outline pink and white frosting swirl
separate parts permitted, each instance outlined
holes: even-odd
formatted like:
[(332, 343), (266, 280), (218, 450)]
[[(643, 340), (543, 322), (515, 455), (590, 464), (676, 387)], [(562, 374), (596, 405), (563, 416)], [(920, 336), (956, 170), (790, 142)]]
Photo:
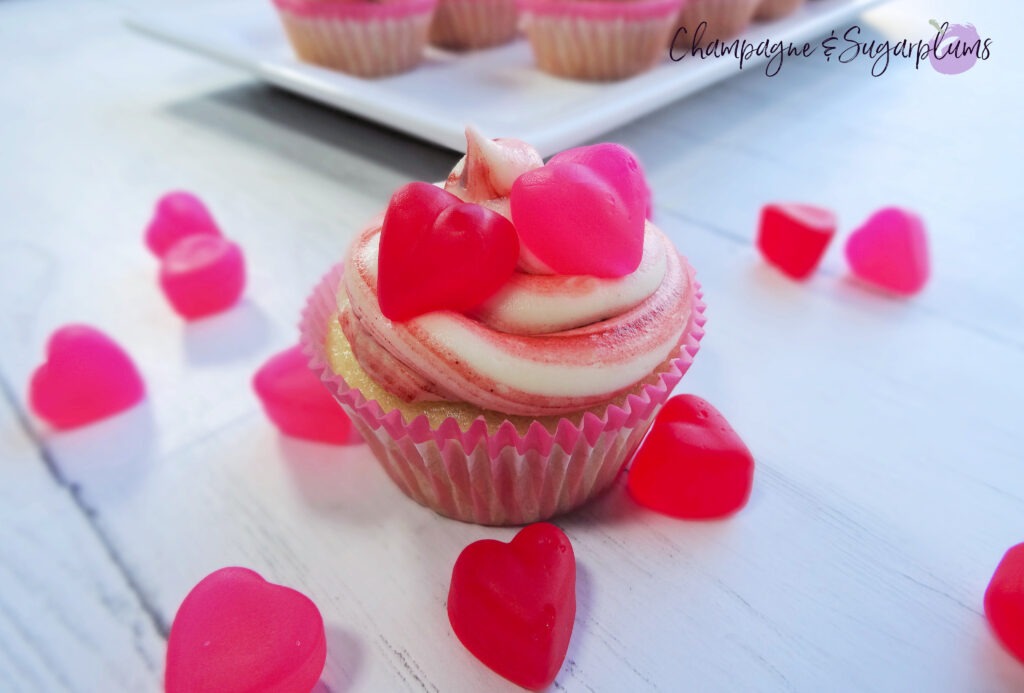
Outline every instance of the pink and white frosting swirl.
[[(382, 316), (377, 299), (377, 261), (381, 227), (378, 221), (358, 235), (346, 259), (343, 289), (339, 294), (339, 320), (358, 362), (375, 381), (406, 401), (460, 401), (512, 415), (557, 415), (601, 404), (635, 387), (675, 353), (692, 317), (695, 287), (688, 266), (661, 231), (648, 221), (645, 230), (643, 256), (639, 267), (629, 275), (615, 279), (530, 273), (522, 266), (496, 295), (469, 315), (441, 310), (398, 323)], [(463, 199), (508, 214), (508, 192), (518, 174), (542, 164), (538, 154), (518, 140), (490, 142), (471, 132), (466, 158), (455, 167), (444, 188)]]

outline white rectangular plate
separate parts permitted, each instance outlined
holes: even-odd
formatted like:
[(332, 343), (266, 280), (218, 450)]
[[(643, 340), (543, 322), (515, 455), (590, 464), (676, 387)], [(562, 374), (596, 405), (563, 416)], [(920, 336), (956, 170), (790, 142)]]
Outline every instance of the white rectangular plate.
[[(654, 69), (627, 80), (611, 83), (589, 83), (557, 78), (536, 70), (527, 41), (521, 39), (502, 47), (462, 55), (429, 48), (424, 64), (405, 74), (370, 81), (302, 63), (293, 56), (270, 0), (232, 0), (195, 9), (153, 12), (130, 17), (129, 25), (145, 34), (241, 68), (274, 85), (454, 150), (464, 151), (464, 126), (470, 122), (490, 136), (517, 137), (533, 144), (544, 156), (586, 141), (740, 71), (735, 58), (703, 59), (688, 56), (678, 63), (666, 60)], [(830, 32), (881, 0), (813, 0), (791, 16), (775, 22), (757, 24), (747, 33), (747, 39), (804, 43)], [(763, 59), (745, 63), (744, 70), (757, 70)]]

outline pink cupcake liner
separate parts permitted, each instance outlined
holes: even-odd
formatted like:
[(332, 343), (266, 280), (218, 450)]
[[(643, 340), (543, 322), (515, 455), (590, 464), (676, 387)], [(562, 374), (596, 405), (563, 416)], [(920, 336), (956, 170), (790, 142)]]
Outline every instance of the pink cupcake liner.
[(678, 16), (677, 25), (686, 28), (687, 46), (691, 44), (701, 22), (708, 22), (700, 44), (704, 46), (716, 39), (723, 40), (731, 38), (743, 32), (753, 20), (761, 0), (689, 0), (682, 8)]
[(594, 80), (609, 80), (622, 79), (645, 71), (667, 55), (670, 40), (683, 0), (636, 0), (632, 2), (609, 2), (601, 0), (519, 0), (520, 24), (530, 43), (539, 68), (555, 75), (577, 79)]
[(794, 12), (804, 4), (805, 0), (761, 0), (757, 8), (754, 19), (760, 21), (772, 21), (786, 16)]
[(517, 19), (516, 0), (440, 0), (431, 25), (429, 39), (432, 44), (446, 48), (458, 50), (476, 49), (500, 45), (511, 41), (517, 33)]
[(326, 0), (273, 0), (291, 44), (300, 60), (363, 77), (376, 77), (405, 71), (417, 65), (422, 59), (431, 20), (438, 0), (394, 0), (390, 2), (350, 2)]
[(423, 414), (407, 423), (397, 409), (386, 413), (375, 400), (367, 400), (358, 389), (351, 388), (330, 368), (326, 354), (326, 336), (330, 321), (337, 315), (336, 295), (344, 269), (339, 263), (318, 284), (308, 300), (300, 321), (301, 342), (310, 366), (334, 395), (393, 481), (409, 497), (443, 515), (462, 521), (488, 525), (519, 525), (546, 519), (576, 508), (609, 487), (639, 445), (660, 408), (690, 365), (704, 333), (704, 302), (691, 268), (690, 275), (696, 289), (694, 311), (679, 346), (679, 354), (653, 384), (645, 386), (638, 395), (629, 395), (621, 405), (609, 405), (602, 416), (587, 412), (578, 425), (563, 417), (552, 432), (536, 421), (522, 434), (507, 420), (492, 431), (481, 416), (464, 431), (452, 417), (433, 428)]

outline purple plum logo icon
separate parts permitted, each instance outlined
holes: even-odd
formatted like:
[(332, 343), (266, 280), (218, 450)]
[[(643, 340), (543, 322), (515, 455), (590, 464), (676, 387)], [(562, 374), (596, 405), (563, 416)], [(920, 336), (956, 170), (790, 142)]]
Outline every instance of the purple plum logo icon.
[(988, 51), (988, 41), (983, 43), (975, 27), (971, 24), (964, 25), (947, 23), (940, 24), (934, 19), (929, 22), (937, 31), (929, 56), (930, 63), (937, 72), (947, 75), (961, 74), (972, 68), (976, 63), (982, 50)]

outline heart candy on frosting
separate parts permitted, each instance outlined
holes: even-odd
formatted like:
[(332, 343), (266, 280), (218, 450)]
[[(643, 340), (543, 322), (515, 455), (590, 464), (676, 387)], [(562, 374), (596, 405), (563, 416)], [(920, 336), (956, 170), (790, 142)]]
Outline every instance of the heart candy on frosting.
[(522, 244), (532, 256), (555, 273), (613, 278), (628, 275), (638, 267), (642, 254), (648, 190), (639, 161), (624, 147), (612, 142), (567, 150), (555, 156), (545, 166), (523, 173), (516, 181), (510, 194), (511, 215)]
[(238, 567), (228, 567), (216, 571), (199, 582), (188, 594), (177, 612), (169, 634), (166, 659), (165, 690), (169, 693), (309, 693), (320, 679), (326, 660), (326, 638), (323, 619), (315, 604), (306, 596), (291, 588), (270, 583), (253, 571)]
[(513, 274), (519, 255), (519, 240), (511, 223), (501, 215), (476, 204), (463, 202), (456, 196), (430, 184), (415, 181), (399, 189), (392, 198), (386, 211), (381, 231), (377, 281), (380, 309), (384, 316), (395, 321), (403, 321), (437, 310), (465, 311), (477, 306), (494, 294)]
[(67, 429), (85, 425), (116, 414), (134, 405), (144, 397), (145, 389), (142, 378), (128, 353), (107, 335), (87, 325), (71, 324), (54, 331), (48, 342), (46, 362), (37, 368), (30, 381), (29, 402), (34, 412), (57, 429)]
[(754, 471), (754, 460), (748, 448), (720, 412), (703, 399), (692, 395), (680, 395), (669, 400), (658, 415), (649, 434), (634, 458), (628, 477), (628, 490), (635, 500), (645, 506), (668, 515), (691, 519), (717, 518), (736, 512), (746, 503), (750, 495)]
[(558, 527), (548, 523), (535, 523), (524, 528), (508, 543), (487, 539), (472, 543), (463, 550), (454, 565), (447, 606), (449, 619), (456, 636), (473, 655), (501, 676), (527, 689), (540, 690), (552, 683), (565, 658), (575, 618), (576, 603), (575, 594), (576, 568), (574, 553), (568, 538)]
[(634, 227), (639, 226), (642, 233), (643, 221), (647, 214), (650, 194), (640, 162), (626, 147), (613, 143), (601, 143), (566, 150), (557, 154), (551, 158), (550, 163), (574, 163), (586, 166), (610, 183), (619, 193), (630, 214), (631, 223)]

